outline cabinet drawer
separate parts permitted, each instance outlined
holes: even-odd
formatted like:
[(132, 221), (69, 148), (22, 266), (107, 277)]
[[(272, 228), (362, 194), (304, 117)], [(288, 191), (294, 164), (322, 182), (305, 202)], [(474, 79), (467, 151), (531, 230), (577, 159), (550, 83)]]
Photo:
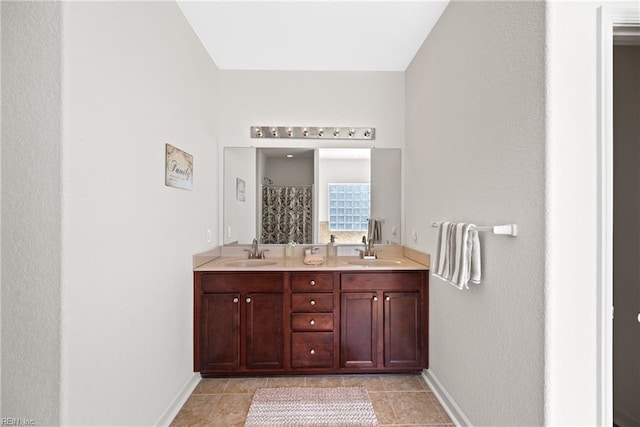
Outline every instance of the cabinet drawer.
[(292, 273), (291, 278), (291, 287), (293, 292), (304, 292), (327, 291), (332, 291), (334, 286), (333, 283), (333, 273)]
[(292, 311), (297, 312), (332, 312), (334, 307), (333, 298), (333, 293), (300, 293), (298, 294), (292, 294)]
[(333, 313), (293, 313), (291, 326), (293, 331), (333, 331)]
[(284, 281), (282, 273), (202, 273), (200, 276), (200, 286), (203, 293), (232, 292), (280, 292), (284, 291)]
[(421, 284), (421, 277), (422, 273), (418, 271), (412, 272), (393, 272), (389, 273), (385, 272), (367, 273), (346, 273), (341, 275), (341, 290), (361, 291), (368, 290), (377, 290), (381, 289), (388, 290), (420, 290)]
[(291, 347), (292, 351), (291, 363), (293, 368), (329, 368), (333, 367), (333, 333), (292, 333)]

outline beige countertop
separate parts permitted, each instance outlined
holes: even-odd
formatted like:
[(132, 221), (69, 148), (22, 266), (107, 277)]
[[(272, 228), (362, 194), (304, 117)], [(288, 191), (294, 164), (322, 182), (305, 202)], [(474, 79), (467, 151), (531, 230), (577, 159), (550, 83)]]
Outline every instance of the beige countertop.
[(299, 248), (294, 257), (284, 258), (284, 246), (274, 245), (263, 245), (260, 249), (269, 249), (265, 254), (265, 259), (249, 260), (245, 251), (249, 246), (244, 246), (229, 246), (219, 247), (207, 252), (194, 255), (194, 271), (302, 271), (337, 270), (356, 271), (379, 270), (429, 270), (430, 255), (399, 245), (388, 245), (379, 247), (380, 251), (379, 258), (375, 260), (364, 260), (356, 255), (351, 255), (358, 246), (339, 246), (338, 251), (339, 256), (330, 258), (326, 257), (326, 248), (320, 245), (319, 252), (325, 258), (322, 265), (308, 265), (304, 264), (303, 248)]
[(304, 257), (294, 257), (290, 258), (278, 257), (250, 260), (246, 257), (221, 257), (210, 261), (194, 269), (194, 271), (306, 271), (334, 270), (357, 271), (380, 270), (427, 270), (428, 266), (404, 257), (379, 258), (375, 260), (364, 260), (357, 256), (342, 256), (331, 258), (324, 257), (324, 262), (320, 265), (304, 265)]

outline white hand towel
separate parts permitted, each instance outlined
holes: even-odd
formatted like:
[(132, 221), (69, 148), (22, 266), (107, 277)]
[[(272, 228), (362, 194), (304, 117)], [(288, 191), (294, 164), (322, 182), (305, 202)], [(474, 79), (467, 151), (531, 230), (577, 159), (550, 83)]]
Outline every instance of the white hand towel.
[(436, 257), (435, 270), (432, 275), (450, 283), (460, 289), (468, 289), (468, 282), (479, 283), (481, 282), (480, 246), (478, 234), (474, 224), (442, 222), (439, 228), (438, 238), (436, 250)]
[(449, 235), (451, 227), (451, 222), (441, 222), (439, 227), (436, 251), (435, 270), (432, 272), (434, 276), (442, 279), (448, 281), (451, 277), (449, 269), (449, 261), (450, 257), (448, 256), (449, 248)]
[(324, 258), (322, 255), (318, 254), (309, 254), (304, 257), (303, 262), (306, 265), (319, 265), (323, 264)]
[(470, 242), (471, 246), (470, 251), (470, 274), (469, 281), (475, 284), (480, 284), (481, 280), (481, 252), (480, 247), (479, 234), (477, 230), (473, 227), (470, 231)]

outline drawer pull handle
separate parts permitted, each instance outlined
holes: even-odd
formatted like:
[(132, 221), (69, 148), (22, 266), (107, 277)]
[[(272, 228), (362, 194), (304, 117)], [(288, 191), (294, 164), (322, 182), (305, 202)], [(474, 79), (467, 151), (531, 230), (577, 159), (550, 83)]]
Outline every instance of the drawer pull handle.
[(233, 298), (233, 303), (238, 303), (239, 301), (240, 300), (236, 297)]
[(251, 298), (247, 297), (246, 300), (247, 303), (250, 303), (251, 302)]
[(373, 299), (374, 302), (378, 301), (378, 297), (376, 296), (374, 296)]
[(390, 301), (390, 297), (388, 295), (385, 299), (386, 301)]
[(310, 352), (311, 355), (314, 355), (315, 354), (315, 350), (313, 349), (311, 349)]
[(311, 319), (309, 323), (310, 323), (311, 326), (315, 325), (315, 320)]
[(312, 280), (309, 282), (311, 286), (315, 286), (316, 282), (313, 280)]
[(311, 304), (312, 306), (316, 304), (315, 300), (311, 300), (310, 302), (310, 306)]

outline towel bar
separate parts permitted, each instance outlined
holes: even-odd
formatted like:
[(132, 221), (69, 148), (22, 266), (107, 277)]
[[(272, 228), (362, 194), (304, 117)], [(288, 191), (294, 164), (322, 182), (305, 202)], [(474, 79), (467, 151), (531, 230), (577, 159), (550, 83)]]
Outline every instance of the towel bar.
[[(489, 231), (497, 235), (505, 235), (514, 236), (514, 237), (518, 235), (518, 229), (517, 224), (505, 224), (507, 225), (489, 226), (475, 226), (476, 230), (481, 231)], [(432, 227), (437, 228), (442, 222), (432, 222), (431, 225)]]

